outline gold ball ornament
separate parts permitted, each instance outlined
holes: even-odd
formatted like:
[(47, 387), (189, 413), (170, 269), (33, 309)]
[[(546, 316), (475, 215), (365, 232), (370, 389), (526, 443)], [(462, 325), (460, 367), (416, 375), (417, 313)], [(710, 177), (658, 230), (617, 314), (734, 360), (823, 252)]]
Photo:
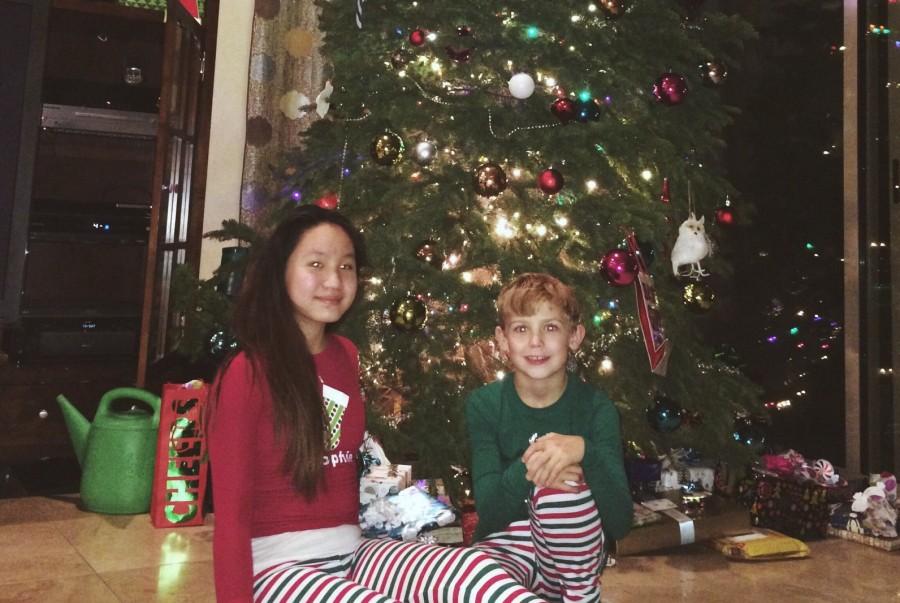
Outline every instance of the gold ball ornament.
[(441, 269), (444, 261), (444, 257), (439, 248), (437, 243), (433, 240), (426, 240), (420, 244), (416, 250), (416, 257), (420, 260), (428, 264), (437, 269)]
[(475, 170), (474, 175), (474, 186), (477, 193), (482, 196), (489, 197), (494, 197), (502, 193), (507, 187), (507, 178), (505, 173), (501, 166), (492, 162), (480, 164)]
[(423, 327), (427, 319), (427, 309), (425, 304), (420, 300), (412, 296), (399, 299), (391, 306), (389, 315), (391, 324), (399, 330), (408, 332), (417, 331)]
[(371, 154), (374, 161), (380, 165), (387, 166), (395, 165), (401, 161), (405, 147), (403, 141), (399, 135), (394, 132), (387, 130), (374, 139), (371, 146)]
[(682, 298), (685, 305), (691, 310), (698, 313), (704, 313), (709, 311), (713, 307), (716, 297), (715, 291), (708, 285), (702, 282), (693, 282), (684, 286)]

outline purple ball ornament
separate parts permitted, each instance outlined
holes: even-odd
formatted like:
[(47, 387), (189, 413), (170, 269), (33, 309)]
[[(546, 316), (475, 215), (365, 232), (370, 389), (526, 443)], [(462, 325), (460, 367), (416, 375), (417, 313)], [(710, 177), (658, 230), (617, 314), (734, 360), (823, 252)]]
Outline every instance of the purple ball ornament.
[(602, 257), (600, 264), (600, 270), (601, 274), (610, 285), (621, 287), (630, 285), (634, 280), (638, 271), (637, 263), (633, 255), (626, 250), (616, 248), (609, 251)]
[(687, 80), (682, 75), (672, 72), (668, 72), (661, 75), (653, 87), (652, 92), (655, 98), (660, 102), (668, 106), (672, 106), (677, 105), (683, 102), (688, 92)]

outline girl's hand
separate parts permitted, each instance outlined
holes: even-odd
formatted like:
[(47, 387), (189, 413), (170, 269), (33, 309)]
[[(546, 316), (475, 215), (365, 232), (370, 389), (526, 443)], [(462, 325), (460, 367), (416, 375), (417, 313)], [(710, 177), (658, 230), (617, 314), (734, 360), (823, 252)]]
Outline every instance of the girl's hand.
[(535, 484), (540, 485), (555, 484), (560, 482), (560, 476), (563, 470), (572, 465), (580, 464), (583, 459), (585, 450), (585, 443), (583, 438), (579, 436), (567, 436), (554, 433), (550, 433), (539, 438), (528, 447), (523, 456), (523, 461), (526, 465), (527, 473)]
[(543, 483), (539, 483), (533, 479), (530, 475), (526, 474), (526, 478), (533, 482), (537, 486), (550, 488), (567, 492), (577, 492), (579, 484), (583, 483), (584, 478), (582, 469), (580, 464), (573, 464), (563, 469), (560, 473), (558, 480), (555, 482)]

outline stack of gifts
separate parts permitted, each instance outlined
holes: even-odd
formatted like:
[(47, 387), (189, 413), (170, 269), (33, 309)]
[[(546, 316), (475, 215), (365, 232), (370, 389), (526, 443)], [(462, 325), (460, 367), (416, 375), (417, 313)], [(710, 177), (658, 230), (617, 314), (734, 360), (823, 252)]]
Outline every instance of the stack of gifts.
[(435, 541), (426, 534), (431, 530), (449, 525), (456, 521), (456, 513), (448, 504), (429, 495), (425, 490), (427, 486), (423, 481), (422, 488), (412, 485), (412, 469), (410, 465), (391, 464), (379, 443), (367, 433), (361, 451), (363, 473), (360, 478), (360, 503), (359, 522), (364, 536), (374, 538), (382, 537), (406, 540)]
[(715, 481), (715, 471), (714, 464), (703, 460), (693, 449), (676, 449), (661, 458), (660, 490), (679, 489), (686, 493), (701, 492), (713, 492)]
[(635, 505), (633, 528), (627, 536), (616, 543), (616, 555), (632, 555), (705, 541), (725, 535), (744, 532), (750, 527), (749, 515), (746, 509), (721, 497), (705, 493), (684, 494), (677, 490), (669, 490), (664, 497), (647, 500)]
[(717, 492), (725, 493), (724, 483), (728, 480), (724, 474), (725, 466), (721, 463), (716, 463), (702, 459), (695, 450), (682, 448), (673, 450), (657, 459), (647, 458), (625, 458), (625, 468), (633, 498), (639, 500), (654, 498), (660, 493), (676, 490), (684, 493)]
[(898, 538), (898, 511), (900, 511), (900, 500), (897, 495), (897, 479), (893, 474), (885, 472), (871, 477), (869, 487), (862, 491), (854, 493), (852, 502), (845, 502), (834, 506), (831, 511), (830, 522), (827, 529), (828, 535), (844, 538), (886, 550), (900, 550), (900, 538)]
[(753, 478), (744, 484), (743, 495), (751, 508), (751, 517), (755, 526), (770, 528), (801, 539), (825, 537), (830, 515), (829, 504), (843, 499), (848, 494), (848, 483), (837, 474), (829, 461), (820, 459), (809, 462), (800, 454), (791, 450), (780, 455), (763, 455), (760, 467), (753, 467)]

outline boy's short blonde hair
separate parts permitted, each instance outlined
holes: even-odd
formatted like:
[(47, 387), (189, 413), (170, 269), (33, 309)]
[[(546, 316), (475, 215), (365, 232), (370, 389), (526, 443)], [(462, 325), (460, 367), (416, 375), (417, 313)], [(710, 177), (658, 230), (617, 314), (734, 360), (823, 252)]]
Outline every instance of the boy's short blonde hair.
[(517, 277), (502, 288), (496, 303), (501, 327), (505, 326), (507, 318), (513, 315), (528, 316), (534, 313), (538, 304), (546, 302), (559, 306), (574, 325), (581, 322), (581, 309), (573, 289), (555, 277), (545, 273), (526, 273)]

